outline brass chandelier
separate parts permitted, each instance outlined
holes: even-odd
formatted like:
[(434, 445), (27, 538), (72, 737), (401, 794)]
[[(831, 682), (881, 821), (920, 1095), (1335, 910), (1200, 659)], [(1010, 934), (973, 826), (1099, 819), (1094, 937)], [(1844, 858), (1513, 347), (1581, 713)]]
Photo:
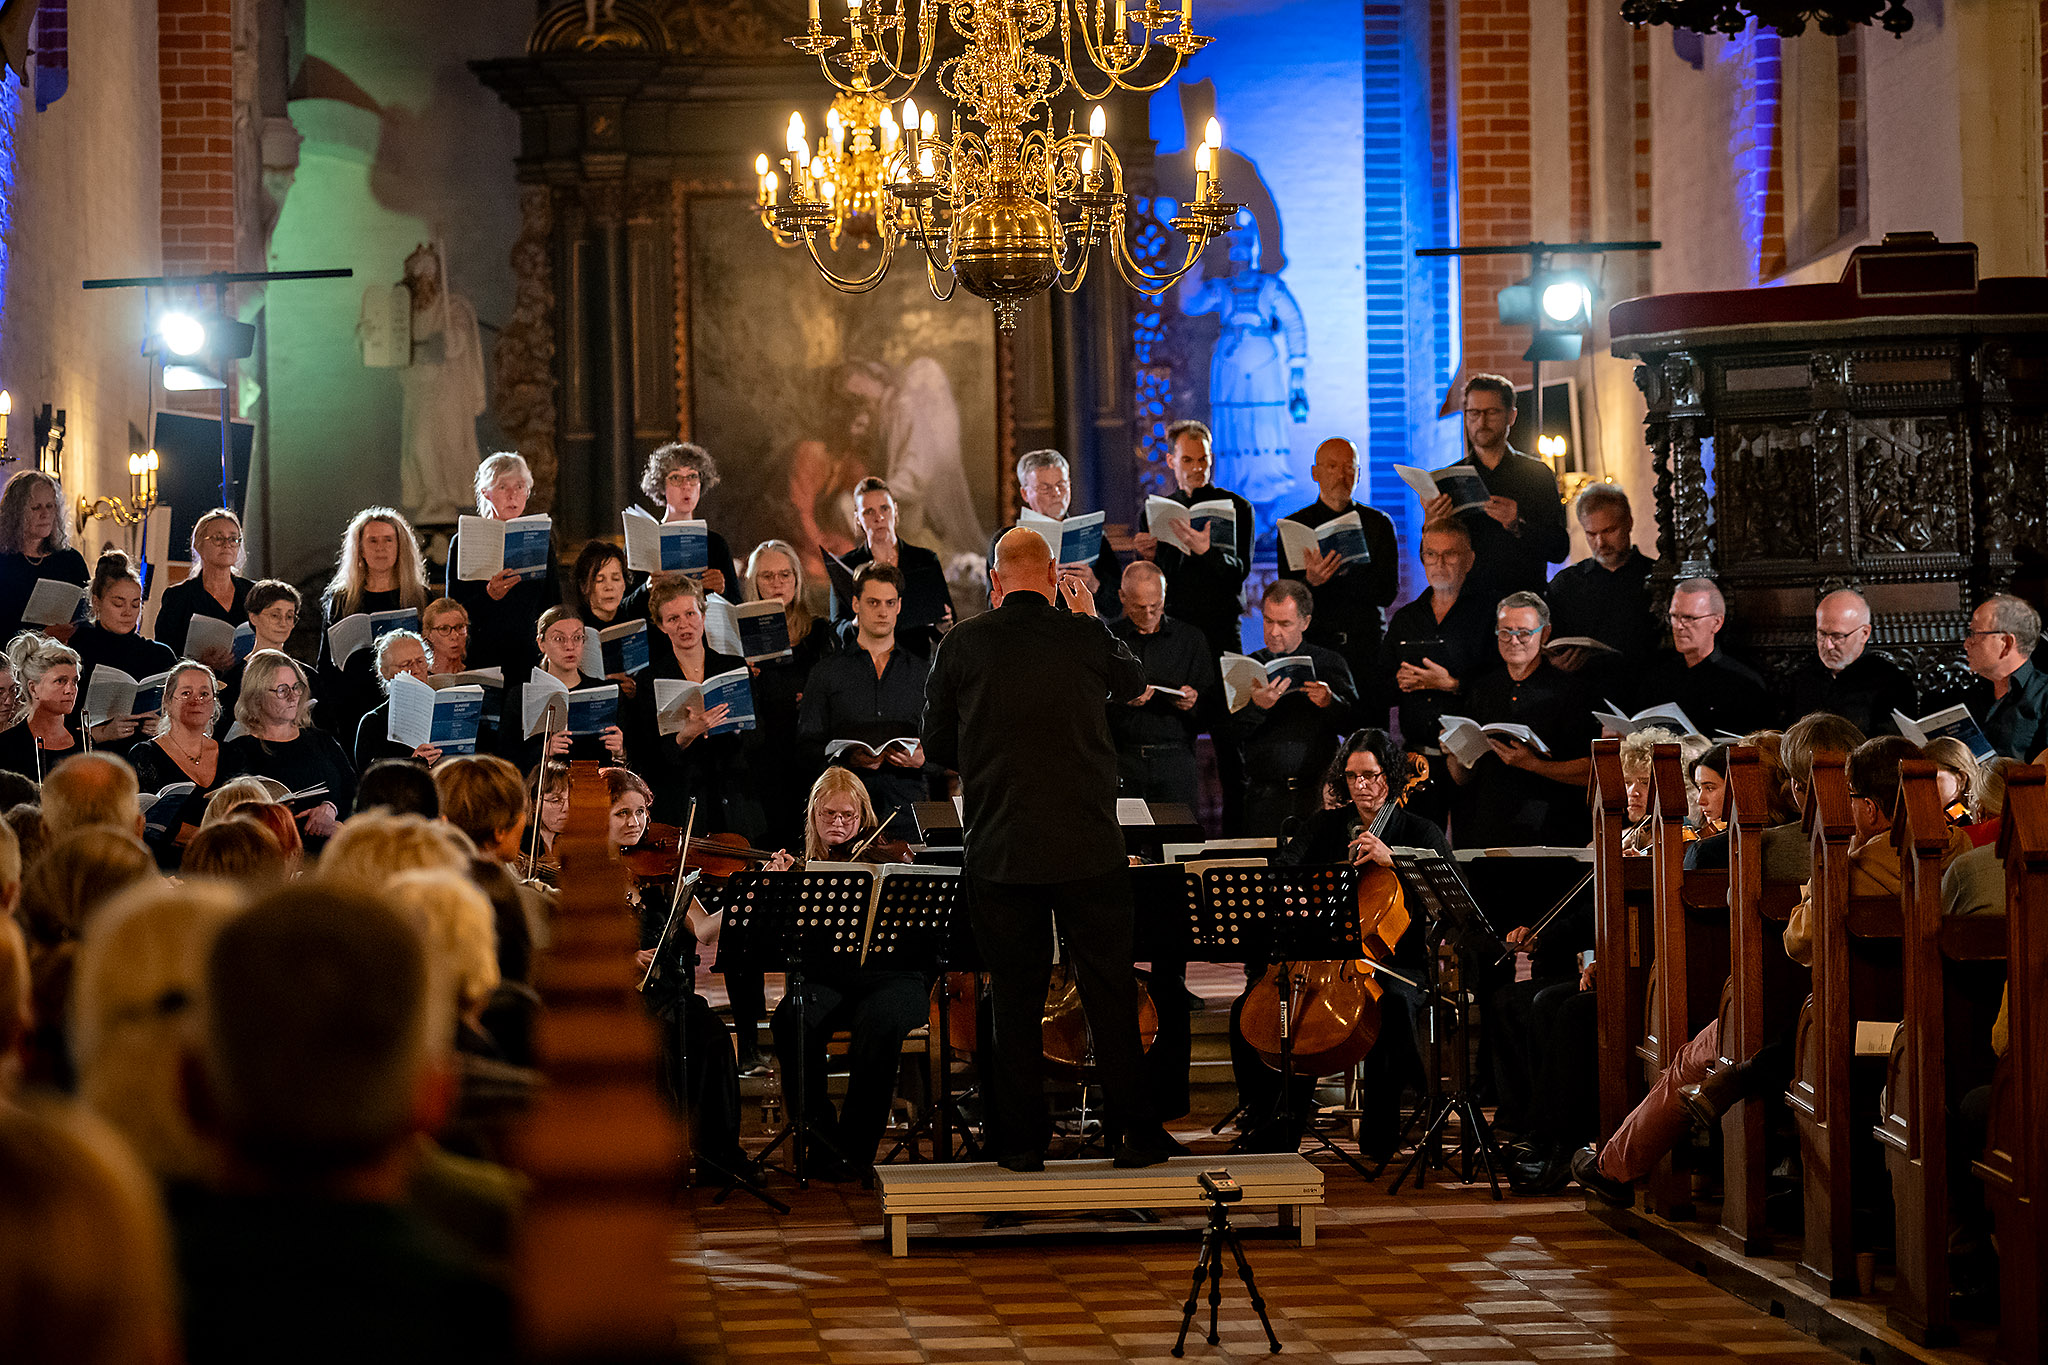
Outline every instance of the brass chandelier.
[[(1121, 0), (1012, 0), (918, 0), (915, 17), (907, 22), (902, 0), (888, 8), (847, 0), (846, 36), (825, 32), (813, 0), (807, 32), (787, 41), (813, 57), (838, 93), (814, 148), (800, 115), (792, 115), (779, 173), (765, 154), (756, 158), (758, 217), (781, 245), (805, 247), (822, 276), (842, 292), (868, 292), (882, 281), (903, 245), (920, 250), (934, 297), (949, 300), (957, 286), (991, 302), (1000, 328), (1013, 329), (1022, 301), (1055, 286), (1072, 293), (1085, 279), (1094, 248), (1107, 240), (1120, 275), (1134, 288), (1156, 296), (1182, 277), (1212, 240), (1230, 230), (1241, 205), (1224, 201), (1214, 169), (1222, 131), (1213, 118), (1196, 156), (1196, 194), (1170, 222), (1186, 239), (1184, 260), (1169, 271), (1150, 271), (1132, 257), (1125, 230), (1127, 199), (1120, 161), (1105, 139), (1105, 113), (1097, 103), (1085, 133), (1056, 128), (1050, 101), (1068, 92), (1094, 102), (1117, 90), (1143, 94), (1165, 86), (1187, 57), (1213, 41), (1192, 31), (1192, 0), (1170, 10), (1151, 0), (1138, 10)], [(935, 109), (918, 110), (913, 94), (933, 67), (940, 8), (966, 51), (937, 63), (934, 84), (955, 108), (941, 137)], [(843, 237), (880, 248), (873, 271), (861, 276), (841, 276), (820, 256), (819, 238), (835, 250)], [(1134, 76), (1158, 48), (1173, 54), (1156, 79), (1141, 83)], [(1076, 33), (1087, 64), (1107, 81), (1090, 91), (1073, 49)], [(1057, 52), (1038, 50), (1057, 28)]]

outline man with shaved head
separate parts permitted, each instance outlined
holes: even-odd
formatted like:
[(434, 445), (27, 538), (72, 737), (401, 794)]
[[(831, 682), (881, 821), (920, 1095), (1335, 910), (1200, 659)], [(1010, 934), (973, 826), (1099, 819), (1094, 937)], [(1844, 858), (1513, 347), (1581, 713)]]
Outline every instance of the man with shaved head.
[(991, 612), (956, 625), (935, 652), (927, 682), (921, 738), (931, 761), (960, 773), (966, 832), (963, 864), (972, 930), (992, 980), (996, 1065), (990, 1082), (992, 1144), (998, 1163), (1017, 1172), (1043, 1169), (1051, 1128), (1044, 1090), (1042, 1017), (1053, 957), (1053, 914), (1092, 1032), (1111, 1129), (1121, 1136), (1114, 1162), (1124, 1168), (1157, 1164), (1179, 1149), (1156, 1118), (1143, 1076), (1136, 1007), (1131, 893), (1123, 837), (1116, 818), (1117, 762), (1105, 706), (1131, 703), (1148, 685), (1138, 658), (1096, 618), (1094, 597), (1076, 577), (1060, 578), (1046, 542), (1032, 530), (1014, 527), (999, 539), (991, 569)]
[(1719, 732), (1741, 735), (1772, 722), (1774, 709), (1759, 673), (1721, 648), (1717, 639), (1726, 622), (1727, 606), (1721, 591), (1709, 578), (1691, 578), (1676, 583), (1666, 615), (1673, 649), (1657, 656), (1646, 671), (1630, 707), (1638, 711), (1653, 705), (1677, 703), (1701, 735), (1711, 736)]
[(1915, 715), (1915, 689), (1908, 675), (1884, 655), (1868, 649), (1873, 633), (1871, 610), (1859, 592), (1845, 588), (1826, 594), (1816, 606), (1815, 653), (1792, 675), (1783, 716), (1788, 722), (1815, 713), (1828, 713), (1845, 718), (1870, 737), (1896, 733), (1893, 710)]
[(1383, 612), (1393, 603), (1399, 587), (1399, 547), (1393, 522), (1382, 512), (1353, 500), (1358, 471), (1358, 452), (1350, 440), (1333, 436), (1317, 446), (1311, 471), (1321, 493), (1315, 502), (1289, 515), (1288, 519), (1313, 529), (1348, 513), (1358, 514), (1371, 559), (1340, 565), (1337, 554), (1312, 552), (1304, 566), (1295, 569), (1283, 560), (1278, 577), (1300, 581), (1310, 588), (1316, 608), (1305, 637), (1307, 642), (1342, 654), (1355, 679), (1370, 678), (1376, 665), (1384, 628)]

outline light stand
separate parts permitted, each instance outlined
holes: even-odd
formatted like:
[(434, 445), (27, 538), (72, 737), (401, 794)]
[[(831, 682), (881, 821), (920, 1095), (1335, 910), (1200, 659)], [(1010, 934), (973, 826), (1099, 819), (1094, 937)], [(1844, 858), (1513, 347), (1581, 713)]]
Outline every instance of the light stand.
[(1280, 1353), (1282, 1345), (1274, 1332), (1239, 1236), (1228, 1217), (1228, 1205), (1242, 1200), (1243, 1190), (1224, 1168), (1201, 1171), (1197, 1178), (1210, 1203), (1209, 1220), (1203, 1234), (1200, 1251), (1192, 1274), (1190, 1292), (1184, 1304), (1180, 1330), (1171, 1354), (1177, 1358), (1184, 1355), (1185, 1344), (1204, 1278), (1208, 1280), (1210, 1319), (1206, 1341), (1212, 1346), (1220, 1343), (1218, 1321), (1221, 1298), (1222, 1251), (1227, 1249), (1236, 1262), (1237, 1271), (1268, 1339), (1270, 1353)]

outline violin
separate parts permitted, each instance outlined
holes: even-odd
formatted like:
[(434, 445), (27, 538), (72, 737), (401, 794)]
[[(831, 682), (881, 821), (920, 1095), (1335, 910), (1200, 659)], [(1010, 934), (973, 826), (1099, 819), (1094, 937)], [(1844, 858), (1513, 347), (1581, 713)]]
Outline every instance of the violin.
[(697, 836), (689, 838), (687, 859), (681, 852), (683, 831), (674, 825), (650, 822), (640, 842), (620, 854), (636, 878), (649, 879), (674, 877), (683, 866), (697, 867), (707, 879), (722, 880), (738, 872), (754, 867), (775, 855), (751, 847), (732, 835)]

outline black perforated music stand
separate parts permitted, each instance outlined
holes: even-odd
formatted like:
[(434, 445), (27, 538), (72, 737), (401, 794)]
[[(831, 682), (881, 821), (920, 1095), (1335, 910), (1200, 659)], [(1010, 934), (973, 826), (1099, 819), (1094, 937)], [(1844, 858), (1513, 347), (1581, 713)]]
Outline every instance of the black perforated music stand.
[[(937, 1082), (937, 1120), (931, 1128), (935, 1160), (950, 1160), (955, 1118), (951, 1082), (951, 1035), (946, 978), (964, 926), (964, 877), (952, 869), (937, 873), (914, 871), (894, 873), (882, 880), (863, 966), (914, 972), (936, 979), (939, 984), (939, 1016), (935, 1057), (930, 1058)], [(974, 1145), (963, 1127), (960, 1134), (967, 1145)]]

